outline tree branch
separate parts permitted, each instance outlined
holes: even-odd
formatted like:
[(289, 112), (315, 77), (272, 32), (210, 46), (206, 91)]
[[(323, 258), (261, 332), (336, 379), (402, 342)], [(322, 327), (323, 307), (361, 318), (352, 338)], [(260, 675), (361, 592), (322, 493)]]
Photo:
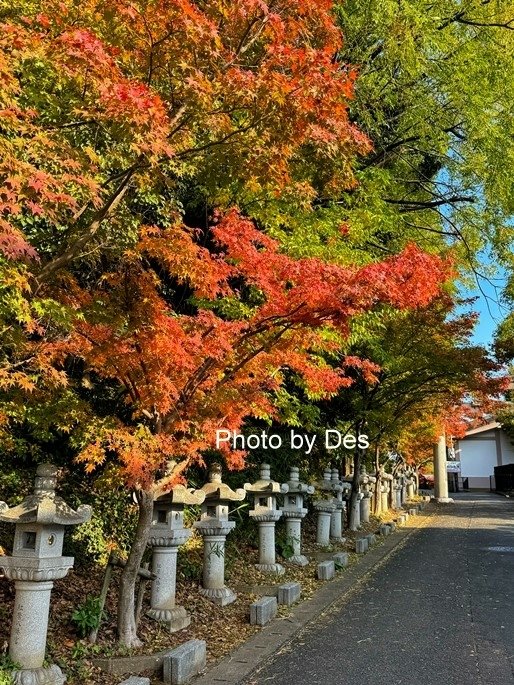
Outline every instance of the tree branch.
[(37, 277), (38, 284), (44, 282), (56, 272), (69, 264), (95, 235), (103, 222), (108, 218), (117, 207), (125, 195), (128, 189), (130, 181), (135, 172), (138, 167), (138, 163), (126, 171), (121, 181), (100, 210), (97, 211), (93, 219), (81, 235), (70, 245), (65, 249), (63, 253), (49, 262), (42, 268)]
[(443, 198), (438, 200), (426, 201), (406, 200), (408, 199), (398, 200), (390, 198), (384, 198), (384, 201), (389, 204), (401, 205), (400, 212), (405, 212), (422, 211), (426, 209), (433, 209), (444, 205), (458, 203), (462, 202), (473, 203), (477, 200), (473, 196), (463, 196), (455, 195), (447, 198)]

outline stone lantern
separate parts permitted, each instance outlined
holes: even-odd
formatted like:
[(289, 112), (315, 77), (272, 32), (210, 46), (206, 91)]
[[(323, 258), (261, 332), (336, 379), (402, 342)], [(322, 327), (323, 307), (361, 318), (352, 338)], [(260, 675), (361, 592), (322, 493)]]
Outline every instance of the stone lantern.
[(333, 542), (344, 542), (345, 539), (342, 534), (343, 528), (343, 522), (345, 507), (345, 502), (343, 499), (343, 492), (349, 487), (340, 480), (338, 468), (334, 468), (331, 472), (331, 481), (333, 485), (334, 498), (334, 502), (336, 509), (331, 513), (330, 534), (330, 540)]
[(380, 477), (381, 485), (381, 511), (385, 513), (389, 508), (389, 495), (392, 485), (393, 476), (382, 469)]
[(332, 481), (332, 473), (330, 468), (324, 469), (323, 479), (315, 485), (320, 492), (321, 497), (314, 502), (314, 507), (318, 513), (317, 524), (317, 534), (316, 543), (321, 546), (326, 546), (330, 545), (330, 533), (332, 516), (337, 510), (336, 504), (334, 500), (334, 494), (342, 490), (342, 486)]
[(168, 624), (170, 632), (175, 632), (184, 628), (190, 624), (190, 617), (184, 607), (175, 605), (177, 559), (178, 547), (186, 542), (190, 538), (192, 531), (184, 526), (184, 505), (199, 505), (205, 500), (205, 493), (187, 488), (183, 485), (176, 485), (168, 492), (158, 493), (154, 503), (153, 517), (148, 544), (152, 547), (152, 570), (156, 577), (152, 582), (151, 593), (151, 607), (147, 614), (150, 618)]
[(205, 494), (205, 498), (202, 508), (201, 520), (196, 522), (194, 526), (202, 536), (204, 541), (203, 587), (199, 592), (210, 599), (216, 604), (224, 606), (236, 600), (236, 594), (224, 585), (225, 557), (225, 547), (226, 537), (234, 528), (236, 523), (228, 518), (230, 503), (244, 500), (247, 492), (241, 488), (234, 491), (227, 485), (222, 482), (221, 465), (215, 464), (211, 469), (209, 475), (209, 481), (199, 490)]
[(288, 491), (284, 496), (284, 506), (280, 508), (283, 517), (286, 521), (286, 535), (293, 549), (293, 555), (287, 560), (291, 563), (300, 566), (304, 566), (308, 564), (308, 558), (301, 553), (301, 532), (302, 520), (306, 515), (308, 511), (304, 506), (304, 496), (314, 494), (314, 487), (300, 482), (299, 477), (299, 467), (292, 467), (290, 471), (290, 479), (287, 484)]
[(362, 523), (369, 523), (371, 506), (371, 500), (373, 493), (374, 484), (376, 483), (376, 478), (368, 474), (364, 465), (361, 470), (360, 481), (362, 488), (362, 499), (360, 503), (360, 519)]
[(402, 474), (400, 474), (397, 478), (397, 493), (396, 497), (397, 509), (401, 509), (402, 508), (403, 500), (403, 487), (404, 479)]
[(400, 504), (403, 505), (405, 501), (406, 503), (407, 497), (407, 484), (408, 480), (407, 475), (405, 471), (403, 471), (400, 478), (401, 488), (401, 499)]
[(392, 508), (397, 509), (401, 509), (401, 491), (402, 489), (401, 480), (398, 476), (393, 478), (391, 485), (391, 500)]
[(407, 498), (412, 499), (416, 494), (416, 477), (413, 469), (409, 469), (407, 476)]
[(283, 574), (285, 570), (281, 564), (276, 563), (275, 538), (275, 525), (282, 515), (282, 511), (278, 510), (276, 500), (279, 494), (288, 492), (288, 485), (279, 483), (271, 480), (269, 464), (261, 464), (260, 479), (253, 484), (245, 484), (245, 490), (254, 494), (254, 509), (248, 513), (259, 524), (259, 563), (255, 566), (260, 571), (279, 574)]
[(64, 578), (73, 565), (74, 557), (62, 557), (65, 526), (81, 525), (91, 518), (91, 507), (82, 505), (75, 512), (55, 492), (58, 468), (48, 463), (38, 466), (33, 495), (26, 498), (20, 505), (10, 508), (4, 503), (0, 502), (0, 521), (15, 524), (13, 557), (0, 556), (0, 567), (8, 579), (14, 580), (16, 591), (9, 648), (9, 657), (22, 668), (13, 671), (12, 677), (14, 685), (62, 685), (66, 679), (58, 666), (44, 667), (51, 592), (54, 580)]

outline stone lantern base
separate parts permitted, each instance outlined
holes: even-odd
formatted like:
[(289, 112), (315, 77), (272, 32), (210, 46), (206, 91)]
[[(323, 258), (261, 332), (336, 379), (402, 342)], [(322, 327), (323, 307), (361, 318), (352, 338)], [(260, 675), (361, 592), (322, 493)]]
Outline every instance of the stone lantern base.
[(216, 588), (204, 588), (199, 588), (199, 592), (202, 596), (206, 597), (211, 600), (215, 604), (221, 606), (225, 606), (232, 603), (237, 599), (237, 595), (228, 587)]
[(269, 564), (255, 564), (255, 568), (260, 571), (266, 573), (274, 573), (278, 575), (281, 575), (285, 573), (285, 568), (281, 564), (277, 563)]
[(28, 669), (16, 670), (11, 673), (12, 681), (14, 685), (64, 685), (66, 678), (59, 667), (56, 665), (52, 665), (52, 666), (45, 668)]
[(308, 559), (305, 555), (301, 554), (297, 555), (295, 554), (287, 559), (287, 561), (291, 564), (302, 567), (306, 566), (310, 563)]
[(161, 609), (155, 608), (151, 609), (147, 612), (147, 616), (159, 622), (168, 624), (169, 632), (176, 632), (190, 625), (191, 619), (185, 608), (182, 606), (177, 605), (170, 609)]

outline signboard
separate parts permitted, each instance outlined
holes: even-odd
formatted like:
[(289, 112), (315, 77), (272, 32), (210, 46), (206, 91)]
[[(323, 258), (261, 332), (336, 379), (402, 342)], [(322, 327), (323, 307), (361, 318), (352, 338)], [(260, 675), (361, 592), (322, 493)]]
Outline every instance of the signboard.
[(446, 462), (447, 468), (447, 472), (460, 472), (461, 468), (461, 462), (459, 461), (448, 461)]

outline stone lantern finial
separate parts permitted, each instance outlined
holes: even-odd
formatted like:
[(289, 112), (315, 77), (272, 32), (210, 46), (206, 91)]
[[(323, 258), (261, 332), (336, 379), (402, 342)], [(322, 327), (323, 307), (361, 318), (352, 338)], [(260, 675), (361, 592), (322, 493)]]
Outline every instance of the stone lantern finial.
[(47, 493), (50, 495), (56, 491), (58, 468), (51, 464), (43, 464), (38, 466), (36, 473), (34, 492), (34, 494)]
[(214, 484), (215, 482), (220, 483), (222, 482), (222, 466), (218, 463), (214, 463), (211, 467), (209, 471), (209, 481)]

